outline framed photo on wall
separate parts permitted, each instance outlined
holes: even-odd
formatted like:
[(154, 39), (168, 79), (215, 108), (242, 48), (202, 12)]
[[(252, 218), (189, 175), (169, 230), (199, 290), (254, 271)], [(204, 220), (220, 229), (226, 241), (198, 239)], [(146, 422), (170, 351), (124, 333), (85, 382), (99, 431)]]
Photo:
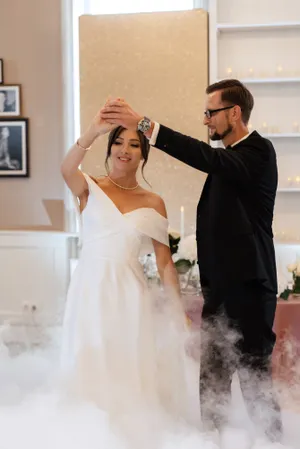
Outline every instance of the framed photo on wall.
[(29, 142), (28, 135), (28, 118), (16, 118), (12, 119), (6, 118), (0, 118), (0, 177), (29, 177), (29, 164), (28, 157), (29, 153), (28, 142)]
[(3, 59), (0, 58), (0, 84), (3, 84), (4, 80), (3, 82)]
[(20, 93), (21, 89), (19, 85), (6, 85), (2, 84), (0, 87), (0, 117), (16, 117), (21, 115), (21, 104)]

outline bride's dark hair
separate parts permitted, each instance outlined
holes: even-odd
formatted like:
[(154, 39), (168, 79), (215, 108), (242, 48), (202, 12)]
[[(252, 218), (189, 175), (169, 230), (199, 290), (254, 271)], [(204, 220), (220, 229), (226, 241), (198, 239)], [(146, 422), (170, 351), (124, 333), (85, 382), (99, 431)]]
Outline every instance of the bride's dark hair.
[[(107, 152), (105, 162), (105, 167), (107, 171), (108, 172), (109, 172), (109, 168), (108, 161), (111, 155), (111, 148), (115, 141), (126, 128), (122, 127), (123, 126), (118, 126), (118, 127), (112, 130), (109, 134), (108, 139)], [(143, 163), (141, 169), (142, 175), (144, 180), (149, 184), (145, 179), (143, 171), (148, 159), (150, 148), (149, 142), (145, 135), (139, 131), (136, 131), (140, 141), (142, 158), (143, 158)]]

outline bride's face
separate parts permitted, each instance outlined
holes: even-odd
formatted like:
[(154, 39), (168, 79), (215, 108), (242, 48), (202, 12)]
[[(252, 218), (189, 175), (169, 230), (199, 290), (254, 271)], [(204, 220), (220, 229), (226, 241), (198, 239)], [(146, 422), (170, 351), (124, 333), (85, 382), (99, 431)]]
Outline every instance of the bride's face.
[(136, 171), (142, 158), (141, 145), (138, 134), (134, 131), (130, 130), (123, 130), (120, 134), (115, 140), (111, 148), (111, 159), (114, 167), (123, 170), (128, 168), (131, 172), (134, 168)]

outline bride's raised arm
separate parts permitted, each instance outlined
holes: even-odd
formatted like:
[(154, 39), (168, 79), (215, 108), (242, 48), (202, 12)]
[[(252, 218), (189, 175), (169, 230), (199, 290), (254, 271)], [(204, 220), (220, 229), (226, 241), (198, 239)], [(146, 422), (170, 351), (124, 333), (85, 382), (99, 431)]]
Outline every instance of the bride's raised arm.
[(112, 125), (105, 122), (100, 116), (100, 110), (94, 118), (85, 133), (82, 134), (74, 145), (70, 149), (64, 158), (61, 165), (61, 172), (66, 183), (74, 195), (79, 197), (85, 193), (88, 189), (87, 183), (82, 173), (78, 168), (83, 160), (87, 152), (98, 137), (107, 133), (113, 129), (117, 125)]

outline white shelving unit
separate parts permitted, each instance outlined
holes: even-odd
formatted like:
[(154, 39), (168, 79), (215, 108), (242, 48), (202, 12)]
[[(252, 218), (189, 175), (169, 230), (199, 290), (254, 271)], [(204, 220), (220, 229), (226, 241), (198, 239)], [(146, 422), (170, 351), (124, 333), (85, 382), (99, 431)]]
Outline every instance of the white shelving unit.
[(300, 245), (300, 186), (288, 186), (290, 177), (295, 181), (300, 176), (300, 58), (294, 57), (299, 53), (300, 43), (300, 20), (293, 20), (300, 17), (300, 2), (296, 0), (287, 0), (276, 4), (275, 9), (273, 0), (253, 0), (249, 2), (238, 0), (209, 0), (209, 46), (210, 58), (209, 67), (210, 83), (226, 78), (236, 78), (248, 86), (254, 96), (255, 104), (251, 119), (252, 129), (255, 129), (273, 142), (277, 153), (279, 177), (279, 185), (274, 218), (274, 230), (278, 236), (283, 235), (290, 236), (290, 243), (277, 241), (276, 245), (285, 246), (293, 255), (290, 262), (294, 261), (295, 245)]

